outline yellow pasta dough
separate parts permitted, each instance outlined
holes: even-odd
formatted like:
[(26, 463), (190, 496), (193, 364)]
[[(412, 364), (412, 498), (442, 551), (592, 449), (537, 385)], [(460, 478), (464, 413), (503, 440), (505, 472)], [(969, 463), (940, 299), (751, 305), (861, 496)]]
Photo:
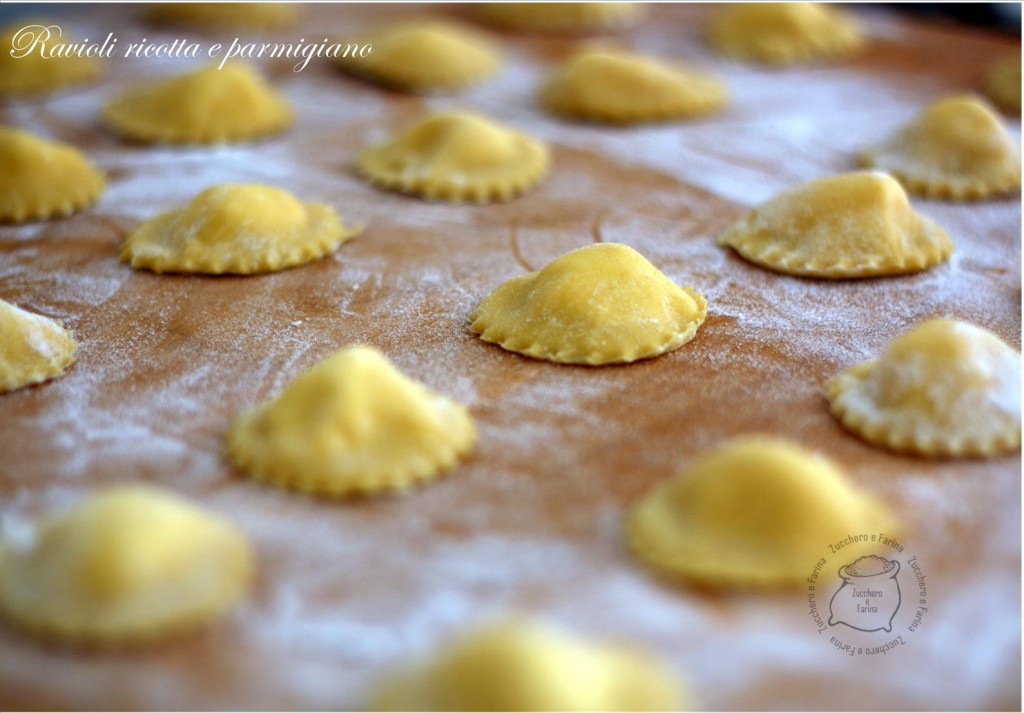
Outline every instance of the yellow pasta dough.
[(717, 81), (703, 74), (626, 51), (597, 49), (581, 52), (553, 74), (541, 91), (541, 103), (551, 112), (569, 117), (613, 123), (633, 123), (700, 116), (720, 109), (726, 101), (726, 89)]
[(975, 200), (1008, 193), (1021, 187), (1020, 144), (1010, 136), (991, 106), (982, 100), (969, 96), (954, 96), (938, 100), (929, 105), (921, 114), (883, 143), (864, 150), (859, 157), (862, 164), (889, 172), (903, 183), (910, 192), (930, 197), (958, 200)]
[(117, 645), (158, 639), (200, 626), (225, 613), (242, 598), (250, 578), (253, 556), (245, 536), (232, 525), (175, 495), (147, 486), (124, 485), (105, 488), (77, 505), (40, 523), (30, 542), (8, 541), (0, 550), (0, 612), (13, 623), (38, 636), (76, 645)]
[(706, 299), (691, 287), (679, 287), (636, 251), (622, 244), (600, 243), (577, 249), (559, 257), (540, 270), (507, 280), (484, 299), (470, 315), (471, 329), (485, 341), (497, 344), (507, 350), (554, 362), (595, 365), (630, 362), (663, 354), (689, 342), (706, 317)]
[(431, 391), (397, 371), (381, 353), (372, 347), (354, 346), (340, 350), (294, 379), (280, 394), (238, 417), (227, 437), (227, 453), (243, 469), (256, 478), (280, 487), (326, 495), (364, 494), (389, 489), (402, 489), (417, 481), (430, 479), (447, 469), (471, 449), (476, 439), (476, 428), (465, 407)]
[(6, 26), (0, 30), (0, 97), (43, 93), (91, 82), (100, 75), (101, 62), (95, 57), (82, 57), (72, 54), (68, 56), (44, 57), (38, 50), (28, 51), (38, 38), (48, 39), (49, 43), (73, 43), (78, 41), (75, 37), (63, 33), (63, 29), (58, 23), (37, 19), (25, 19)]
[(1018, 54), (1004, 58), (992, 66), (985, 81), (985, 92), (1003, 111), (1016, 115), (1021, 115), (1021, 101), (1022, 75), (1021, 58)]
[(279, 3), (223, 2), (185, 2), (181, 3), (155, 3), (147, 7), (148, 17), (154, 21), (203, 28), (249, 30), (274, 30), (294, 24), (300, 13), (301, 4), (290, 2)]
[(440, 22), (420, 22), (391, 27), (369, 37), (368, 41), (373, 47), (373, 51), (364, 57), (354, 56), (338, 59), (337, 64), (344, 69), (381, 85), (416, 93), (455, 91), (477, 83), (495, 72), (499, 65), (499, 52), (489, 40), (475, 31), (452, 24)]
[(9, 391), (57, 377), (74, 361), (74, 354), (78, 346), (71, 334), (58, 322), (37, 314), (31, 313), (0, 299), (0, 393)]
[(719, 243), (731, 247), (747, 260), (769, 269), (794, 275), (835, 279), (904, 274), (923, 270), (947, 260), (952, 251), (952, 243), (945, 231), (934, 222), (914, 212), (904, 191), (896, 180), (884, 173), (863, 171), (813, 180), (775, 197), (756, 208), (725, 231), (719, 238)]
[(201, 191), (187, 206), (160, 214), (138, 226), (129, 236), (119, 256), (135, 268), (163, 272), (252, 274), (277, 271), (309, 262), (328, 254), (361, 230), (343, 226), (333, 207), (319, 203), (303, 203), (282, 189), (260, 184), (219, 184)]
[(873, 444), (897, 451), (944, 457), (989, 457), (1018, 450), (1021, 442), (1021, 355), (995, 335), (974, 325), (950, 319), (936, 319), (925, 322), (889, 343), (880, 357), (851, 367), (830, 380), (825, 390), (832, 409), (845, 428)]
[(358, 160), (358, 168), (373, 184), (386, 189), (418, 195), (430, 200), (487, 202), (510, 199), (538, 183), (548, 170), (550, 153), (543, 142), (499, 125), (479, 116), (466, 113), (447, 113), (430, 117), (405, 130), (389, 142), (363, 150)]
[(293, 113), (288, 103), (247, 66), (239, 64), (227, 64), (220, 70), (215, 64), (190, 73), (130, 89), (114, 98), (105, 106), (103, 114), (108, 124), (119, 133), (130, 139), (146, 143), (202, 144), (245, 141), (280, 132), (292, 123)]
[(663, 664), (629, 647), (592, 643), (533, 622), (512, 620), (485, 624), (443, 646), (426, 661), (386, 678), (379, 685), (373, 709), (400, 711), (642, 711), (679, 710), (683, 703), (684, 689)]
[[(790, 442), (764, 437), (741, 437), (692, 459), (676, 475), (660, 483), (628, 511), (624, 526), (629, 547), (642, 563), (663, 574), (680, 577), (702, 586), (748, 588), (791, 586), (803, 583), (830, 545), (850, 535), (898, 535), (898, 524), (885, 508), (856, 489), (831, 462)], [(843, 549), (843, 562), (832, 562), (834, 568), (874, 549), (870, 542), (851, 545)]]
[(624, 29), (635, 25), (643, 19), (644, 9), (642, 4), (623, 2), (578, 2), (574, 3), (556, 2), (517, 2), (513, 3), (483, 3), (474, 7), (478, 17), (486, 22), (512, 30), (532, 32), (573, 34), (611, 31)]
[(843, 12), (819, 3), (775, 2), (728, 3), (717, 6), (709, 30), (710, 43), (721, 53), (737, 59), (775, 65), (786, 65), (847, 57), (859, 51), (865, 43), (864, 38), (854, 21)]
[(68, 215), (95, 202), (103, 192), (105, 185), (103, 174), (80, 152), (70, 145), (48, 141), (22, 130), (0, 126), (0, 223), (19, 223), (34, 220), (43, 220)]

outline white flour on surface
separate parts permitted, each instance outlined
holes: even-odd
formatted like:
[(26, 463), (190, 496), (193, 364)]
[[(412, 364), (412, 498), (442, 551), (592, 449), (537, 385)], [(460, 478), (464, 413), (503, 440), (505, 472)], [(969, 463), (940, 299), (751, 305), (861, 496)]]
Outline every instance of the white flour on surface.
[[(6, 535), (22, 532), (42, 513), (68, 505), (102, 482), (144, 480), (185, 494), (234, 520), (252, 537), (260, 562), (254, 591), (238, 611), (206, 635), (131, 657), (52, 652), (0, 629), (0, 686), (48, 707), (362, 709), (375, 676), (482, 618), (510, 610), (538, 614), (581, 634), (626, 641), (657, 652), (689, 683), (697, 708), (1019, 708), (1020, 459), (944, 464), (892, 456), (847, 436), (827, 412), (820, 386), (837, 371), (876, 355), (889, 340), (926, 318), (949, 315), (990, 329), (1020, 348), (1020, 198), (964, 206), (913, 199), (914, 208), (947, 228), (956, 246), (953, 259), (926, 272), (893, 279), (825, 282), (769, 273), (715, 244), (714, 237), (754, 205), (803, 181), (853, 168), (851, 153), (899, 125), (937, 95), (974, 88), (981, 60), (1007, 50), (986, 37), (916, 29), (877, 11), (865, 17), (882, 57), (814, 69), (766, 70), (720, 61), (697, 42), (701, 6), (657, 7), (665, 17), (628, 34), (630, 45), (679, 55), (725, 79), (733, 99), (723, 114), (693, 122), (626, 128), (562, 123), (537, 109), (534, 90), (570, 47), (564, 41), (503, 36), (506, 62), (495, 81), (456, 97), (409, 97), (375, 89), (316, 61), (296, 75), (287, 63), (258, 65), (297, 108), (298, 122), (288, 133), (250, 145), (200, 149), (124, 145), (96, 119), (105, 99), (132, 81), (185, 71), (188, 62), (109, 62), (109, 75), (96, 86), (0, 108), (1, 119), (53, 139), (82, 144), (110, 181), (98, 207), (66, 221), (0, 228), (0, 297), (63, 321), (81, 344), (77, 363), (58, 381), (0, 397), (0, 527)], [(910, 549), (926, 563), (937, 605), (905, 649), (853, 664), (818, 636), (798, 593), (708, 595), (653, 578), (625, 554), (618, 531), (621, 509), (691, 456), (731, 435), (764, 430), (826, 450), (859, 483), (902, 515)], [(340, 346), (368, 341), (383, 350), (402, 372), (469, 406), (481, 433), (477, 452), (442, 479), (401, 496), (335, 503), (277, 491), (234, 472), (220, 455), (229, 422)], [(469, 333), (466, 316), (498, 283), (597, 239), (630, 244), (678, 284), (693, 285), (709, 299), (709, 318), (690, 345), (654, 361), (614, 368), (557, 367), (506, 353)], [(271, 276), (210, 278), (143, 274), (116, 260), (120, 245), (137, 222), (184, 204), (205, 187), (228, 182), (270, 182), (307, 201), (327, 201), (364, 232), (321, 261)], [(355, 153), (429, 111), (455, 108), (477, 111), (552, 143), (553, 171), (534, 192), (511, 203), (480, 207), (427, 203), (369, 188), (353, 171)], [(384, 15), (422, 12), (422, 6), (311, 6), (305, 32), (348, 34)], [(83, 14), (80, 34), (113, 26), (157, 40), (175, 33), (139, 25), (120, 8), (100, 7)], [(937, 64), (955, 43), (967, 61)]]

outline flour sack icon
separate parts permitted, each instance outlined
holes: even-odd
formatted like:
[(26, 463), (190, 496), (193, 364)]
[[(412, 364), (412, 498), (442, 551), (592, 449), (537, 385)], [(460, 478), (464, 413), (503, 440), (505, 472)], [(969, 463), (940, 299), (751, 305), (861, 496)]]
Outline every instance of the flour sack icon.
[(829, 626), (843, 624), (857, 630), (868, 632), (883, 630), (890, 633), (892, 626), (892, 621), (900, 605), (901, 597), (897, 576), (901, 565), (896, 561), (870, 555), (858, 559), (854, 562), (840, 568), (838, 573), (843, 583), (833, 596), (830, 605)]

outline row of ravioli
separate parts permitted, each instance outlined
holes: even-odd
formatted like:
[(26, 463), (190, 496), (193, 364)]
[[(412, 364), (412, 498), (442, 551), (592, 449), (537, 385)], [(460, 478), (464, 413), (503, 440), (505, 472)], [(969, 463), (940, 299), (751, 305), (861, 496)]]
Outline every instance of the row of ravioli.
[[(434, 200), (487, 202), (510, 199), (537, 185), (550, 170), (550, 152), (545, 142), (471, 113), (455, 112), (428, 116), (384, 143), (363, 149), (356, 162), (362, 176), (377, 186)], [(856, 158), (863, 166), (888, 172), (913, 192), (927, 197), (957, 200), (981, 200), (1010, 194), (1021, 187), (1020, 147), (985, 100), (967, 95), (939, 98), (881, 143), (864, 148)], [(251, 138), (289, 123), (292, 110), (249, 69), (237, 64), (221, 70), (210, 68), (117, 97), (107, 108), (108, 119), (135, 138), (208, 141)], [(0, 221), (21, 222), (67, 215), (97, 201), (106, 185), (102, 173), (72, 146), (44, 140), (17, 129), (0, 127)], [(783, 270), (825, 277), (851, 277), (900, 272), (930, 266), (935, 260), (905, 267), (898, 258), (896, 263), (865, 268), (815, 259), (802, 271), (800, 265), (784, 266)], [(210, 265), (198, 271), (250, 273), (275, 267), (271, 265), (226, 265), (219, 269)], [(180, 264), (148, 264), (152, 269), (192, 270)], [(234, 116), (238, 123), (227, 130), (226, 119)], [(872, 256), (862, 253), (856, 262), (862, 263)]]
[[(610, 365), (656, 357), (689, 344), (703, 324), (709, 307), (702, 293), (674, 283), (634, 249), (618, 243), (599, 243), (569, 252), (535, 272), (511, 278), (493, 290), (467, 315), (470, 329), (484, 340), (511, 352), (562, 364)], [(994, 456), (1014, 451), (1020, 446), (1020, 405), (1015, 400), (1020, 355), (998, 337), (978, 327), (948, 319), (924, 323), (893, 342), (879, 360), (853, 366), (830, 382), (826, 390), (834, 413), (848, 429), (868, 441), (894, 450), (944, 457)], [(455, 439), (433, 458), (419, 445), (399, 464), (365, 468), (372, 454), (361, 454), (346, 465), (357, 442), (344, 439), (316, 451), (332, 455), (327, 464), (303, 465), (302, 436), (315, 433), (315, 423), (302, 423), (303, 408), (319, 415), (329, 410), (331, 398), (342, 398), (361, 377), (392, 383), (381, 363), (371, 369), (365, 354), (335, 375), (328, 365), (296, 380), (294, 398), (288, 391), (237, 421), (227, 448), (241, 467), (270, 482), (307, 491), (344, 494), (404, 486), (450, 465), (472, 445), (475, 432), (460, 407), (450, 421), (437, 421), (438, 432)], [(0, 391), (9, 391), (59, 376), (74, 359), (76, 341), (60, 324), (0, 300)], [(855, 235), (906, 242), (905, 224), (928, 227), (899, 200), (899, 186), (885, 175), (867, 173), (818, 180), (823, 198), (869, 193), (872, 201), (858, 210), (836, 212), (826, 199), (825, 221), (858, 225)], [(219, 241), (242, 226), (225, 227), (217, 206), (205, 212)], [(772, 225), (767, 232), (806, 229), (806, 202), (799, 202), (798, 223)], [(211, 231), (209, 224), (187, 228), (202, 235)], [(272, 425), (296, 421), (295, 433)], [(227, 186), (222, 190), (256, 191), (260, 188)], [(439, 400), (433, 412), (439, 419), (446, 411)], [(879, 217), (893, 224), (876, 227)], [(390, 401), (402, 403), (398, 390)], [(308, 393), (316, 408), (300, 395)], [(382, 426), (378, 438), (391, 432)], [(227, 216), (250, 215), (236, 210)], [(956, 417), (971, 412), (973, 419)]]
[[(779, 3), (735, 3), (715, 8), (703, 33), (710, 47), (721, 55), (739, 60), (770, 65), (810, 64), (851, 58), (872, 45), (855, 19), (841, 10), (815, 3)], [(355, 73), (399, 90), (417, 92), (455, 91), (473, 85), (494, 73), (500, 62), (500, 51), (487, 36), (455, 23), (416, 21), (376, 29), (360, 39), (371, 41), (373, 54), (345, 64)], [(507, 31), (577, 35), (618, 32), (643, 23), (647, 8), (641, 3), (481, 3), (462, 14)], [(146, 7), (145, 16), (149, 21), (208, 31), (274, 32), (293, 26), (300, 15), (299, 4), (257, 3), (156, 3)], [(78, 54), (49, 61), (38, 55), (17, 58), (0, 55), (0, 95), (29, 94), (90, 81), (100, 72), (96, 59)], [(994, 64), (985, 80), (985, 89), (992, 99), (1007, 111), (1020, 114), (1020, 57), (1011, 57)], [(620, 102), (611, 108), (584, 85), (586, 107), (563, 107), (571, 114), (611, 121), (645, 121), (674, 115), (670, 105), (662, 116), (642, 109), (634, 110)], [(30, 46), (33, 38), (24, 36), (24, 22), (0, 30), (4, 45)], [(637, 77), (634, 67), (608, 64), (611, 84), (628, 84)], [(673, 77), (673, 72), (660, 72), (656, 62), (638, 77), (649, 83)], [(698, 81), (690, 85), (691, 98), (709, 86)], [(674, 77), (695, 79), (694, 75), (685, 72)]]
[[(547, 148), (534, 139), (470, 114), (432, 116), (385, 145), (364, 151), (357, 165), (374, 184), (439, 200), (485, 202), (508, 199), (535, 185), (548, 170)], [(856, 157), (861, 165), (888, 171), (916, 194), (969, 201), (1009, 194), (1020, 186), (1020, 148), (1006, 133), (993, 109), (982, 100), (964, 96), (936, 100), (914, 121), (879, 144), (867, 147)], [(283, 132), (295, 119), (288, 101), (244, 65), (210, 67), (127, 90), (109, 100), (102, 111), (107, 124), (128, 140), (146, 143), (199, 144), (247, 141)], [(540, 91), (540, 102), (553, 113), (586, 121), (629, 123), (690, 118), (720, 109), (726, 102), (726, 88), (713, 77), (658, 58), (604, 45), (583, 49), (552, 74)], [(366, 36), (372, 53), (336, 58), (338, 66), (379, 84), (409, 92), (458, 91), (495, 72), (500, 54), (489, 39), (447, 22), (421, 20), (385, 26)], [(831, 8), (811, 4), (767, 3), (730, 6), (718, 12), (709, 34), (730, 57), (771, 62), (772, 57), (809, 62), (843, 58), (866, 44), (852, 19)], [(95, 169), (7, 131), (0, 142), (0, 158), (16, 167), (38, 164), (42, 175), (10, 173), (0, 200), (0, 222), (19, 222), (65, 215), (97, 200), (104, 184)], [(93, 79), (98, 72), (97, 59), (72, 55), (45, 58), (39, 53), (17, 58), (0, 52), (0, 94), (15, 96), (53, 90)], [(538, 5), (508, 13), (503, 6), (482, 6), (483, 14), (528, 28), (605, 29), (626, 27), (639, 18), (637, 5), (583, 3)], [(204, 25), (266, 28), (287, 25), (292, 10), (272, 5), (155, 5), (149, 12), (159, 20)], [(1012, 58), (985, 87), (996, 101), (1013, 112), (1013, 90), (1019, 114), (1020, 58)], [(7, 45), (25, 45), (23, 22), (0, 31)], [(756, 42), (757, 49), (742, 50), (745, 42)]]
[[(450, 113), (427, 117), (384, 144), (363, 150), (356, 164), (362, 174), (377, 186), (438, 200), (486, 202), (509, 199), (535, 186), (549, 170), (549, 151), (541, 141), (473, 114)], [(1010, 194), (1020, 187), (1020, 149), (990, 105), (980, 98), (965, 95), (940, 98), (923, 109), (919, 116), (881, 142), (864, 148), (856, 157), (861, 166), (887, 171), (917, 195), (958, 200), (981, 200)], [(248, 141), (281, 132), (295, 120), (289, 102), (245, 65), (231, 64), (221, 68), (213, 66), (122, 92), (107, 103), (102, 114), (109, 126), (129, 140), (150, 143), (199, 144)], [(602, 48), (582, 51), (553, 75), (541, 91), (542, 103), (554, 112), (592, 121), (646, 121), (691, 117), (719, 108), (725, 101), (725, 89), (712, 79), (622, 50)], [(0, 222), (21, 222), (65, 215), (96, 202), (105, 186), (101, 173), (69, 147), (48, 142), (12, 129), (0, 129), (0, 164), (8, 169), (0, 180)], [(343, 64), (367, 74), (366, 63), (412, 67), (425, 76), (432, 71), (448, 76), (441, 59), (462, 55), (457, 67), (486, 68), (488, 63), (458, 29), (435, 24), (385, 32), (376, 52), (364, 58), (346, 57)], [(24, 57), (14, 62), (23, 74), (37, 64)], [(60, 75), (59, 65), (44, 64), (40, 76)], [(226, 271), (253, 271), (227, 265)]]
[[(251, 574), (253, 556), (240, 532), (182, 500), (149, 489), (129, 487), (102, 492), (42, 524), (43, 539), (55, 544), (50, 552), (4, 550), (0, 557), (0, 609), (12, 621), (45, 636), (72, 641), (108, 643), (152, 637), (207, 621), (237, 603)], [(654, 570), (716, 587), (778, 586), (800, 580), (817, 555), (806, 548), (857, 531), (900, 532), (899, 524), (884, 506), (857, 491), (836, 466), (791, 444), (747, 437), (697, 458), (631, 508), (624, 519), (624, 537), (639, 560)], [(452, 468), (476, 441), (475, 428), (465, 408), (398, 373), (382, 355), (369, 347), (349, 347), (311, 368), (273, 398), (239, 417), (228, 431), (226, 452), (244, 471), (281, 487), (337, 494), (394, 489)], [(924, 324), (889, 345), (878, 360), (850, 368), (827, 385), (833, 412), (863, 438), (891, 448), (938, 455), (994, 455), (1020, 447), (1020, 408), (1007, 395), (1019, 394), (1020, 355), (986, 331), (949, 319)], [(509, 350), (556, 362), (604, 364), (657, 356), (690, 342), (705, 319), (706, 303), (697, 290), (677, 286), (634, 250), (617, 244), (600, 244), (565, 254), (539, 271), (503, 283), (470, 314), (473, 331)], [(634, 652), (579, 644), (566, 636), (518, 624), (490, 626), (452, 643), (434, 659), (382, 684), (376, 706), (400, 708), (633, 709), (677, 707), (683, 692), (662, 666)], [(752, 261), (778, 271), (841, 278), (922, 270), (947, 258), (952, 245), (942, 229), (913, 212), (900, 184), (883, 174), (855, 173), (811, 182), (756, 209), (719, 238)], [(124, 256), (136, 265), (136, 253), (170, 255), (172, 263), (141, 260), (137, 266), (158, 270), (215, 272), (236, 257), (253, 272), (284, 268), (327, 253), (353, 234), (328, 207), (301, 203), (277, 188), (228, 184), (204, 190), (190, 205), (144, 223), (126, 242)], [(73, 356), (73, 340), (59, 326), (8, 305), (0, 305), (0, 325), (48, 344), (58, 373)], [(779, 503), (797, 524), (796, 533), (749, 531), (748, 547), (736, 547), (736, 533), (750, 529), (758, 503)], [(620, 694), (611, 700), (549, 675), (560, 668), (590, 671)], [(236, 217), (253, 212), (266, 218), (254, 254), (245, 254)], [(546, 686), (513, 690), (499, 676), (512, 658), (531, 680), (552, 681)], [(290, 258), (279, 252), (289, 236), (320, 253)], [(444, 147), (477, 146), (435, 125), (423, 134), (447, 134)], [(308, 225), (320, 225), (337, 242), (310, 240)], [(327, 458), (314, 464), (309, 457), (310, 434)], [(175, 529), (192, 535), (170, 547), (164, 534)], [(328, 414), (326, 432), (307, 419), (313, 412)], [(131, 565), (157, 552), (156, 564), (139, 571)], [(61, 595), (52, 588), (54, 572), (63, 575)], [(835, 236), (840, 221), (858, 229)], [(964, 412), (983, 415), (973, 420), (948, 417)], [(693, 508), (694, 502), (716, 502), (717, 508)], [(110, 552), (113, 541), (122, 542), (124, 551)]]

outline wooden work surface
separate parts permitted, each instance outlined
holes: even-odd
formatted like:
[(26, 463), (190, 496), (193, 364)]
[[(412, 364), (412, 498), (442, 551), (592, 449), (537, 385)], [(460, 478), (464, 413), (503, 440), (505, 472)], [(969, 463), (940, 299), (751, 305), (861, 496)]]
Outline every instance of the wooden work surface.
[[(259, 557), (255, 587), (235, 614), (201, 635), (127, 655), (50, 650), (0, 627), (0, 708), (325, 709), (364, 707), (366, 687), (383, 671), (492, 613), (526, 611), (593, 638), (633, 641), (663, 657), (689, 683), (695, 708), (1020, 709), (1021, 464), (1017, 455), (990, 461), (940, 462), (897, 456), (866, 446), (837, 426), (819, 392), (828, 376), (878, 353), (887, 341), (925, 318), (948, 315), (983, 325), (1020, 349), (1020, 198), (962, 205), (914, 200), (919, 211), (945, 226), (956, 244), (951, 262), (915, 276), (844, 282), (804, 280), (762, 271), (714, 244), (714, 236), (756, 203), (806, 180), (851, 169), (855, 150), (895, 129), (936, 96), (978, 89), (991, 62), (1020, 51), (1019, 43), (980, 31), (919, 25), (876, 8), (859, 8), (872, 48), (855, 60), (827, 67), (769, 70), (721, 61), (701, 45), (700, 27), (713, 6), (652, 6), (648, 23), (619, 37), (637, 49), (680, 58), (723, 77), (733, 97), (726, 111), (704, 120), (624, 129), (563, 123), (537, 110), (533, 94), (546, 72), (576, 45), (571, 40), (497, 36), (505, 51), (504, 69), (493, 81), (457, 97), (419, 98), (383, 91), (338, 73), (322, 60), (295, 74), (288, 60), (256, 63), (297, 107), (298, 123), (283, 136), (253, 145), (207, 148), (150, 148), (124, 144), (97, 121), (102, 101), (132, 80), (180, 73), (188, 62), (112, 60), (99, 83), (46, 98), (0, 104), (0, 121), (80, 146), (108, 173), (109, 188), (97, 206), (68, 219), (0, 229), (0, 298), (65, 322), (81, 344), (76, 364), (59, 380), (0, 396), (0, 527), (12, 531), (108, 482), (142, 481), (170, 488), (234, 520), (251, 536)], [(930, 612), (904, 645), (882, 656), (847, 657), (816, 632), (803, 591), (712, 595), (653, 578), (623, 552), (619, 528), (621, 511), (684, 460), (735, 434), (774, 433), (827, 452), (862, 487), (887, 502), (904, 521), (906, 554), (916, 555), (929, 580)], [(276, 392), (301, 370), (353, 341), (377, 345), (407, 374), (468, 405), (481, 433), (475, 454), (445, 478), (406, 494), (348, 502), (314, 500), (261, 486), (232, 469), (221, 457), (222, 436), (234, 415)], [(692, 284), (709, 298), (709, 318), (692, 342), (670, 355), (629, 366), (584, 369), (533, 361), (483, 343), (467, 329), (466, 313), (499, 282), (595, 240), (629, 243), (679, 284)], [(347, 222), (365, 224), (364, 233), (324, 260), (278, 274), (250, 277), (160, 276), (134, 271), (116, 259), (120, 244), (139, 221), (185, 202), (210, 183), (266, 182), (336, 206)], [(431, 204), (370, 188), (352, 170), (356, 151), (435, 109), (473, 109), (551, 142), (552, 173), (536, 190), (510, 203), (480, 207)], [(308, 6), (302, 26), (275, 37), (349, 36), (378, 20), (439, 13), (429, 5)], [(78, 35), (165, 38), (209, 36), (145, 26), (131, 7), (77, 8), (64, 25)]]

